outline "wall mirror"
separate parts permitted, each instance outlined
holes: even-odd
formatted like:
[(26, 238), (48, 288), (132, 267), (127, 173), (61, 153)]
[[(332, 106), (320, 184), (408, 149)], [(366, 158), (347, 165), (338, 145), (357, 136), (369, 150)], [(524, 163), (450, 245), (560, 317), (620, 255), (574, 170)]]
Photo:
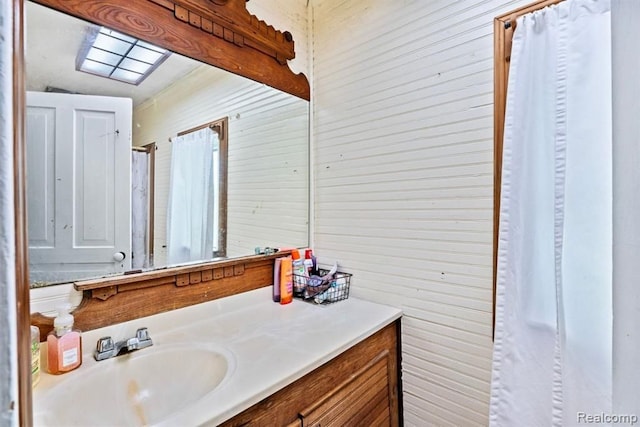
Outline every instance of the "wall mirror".
[(25, 2), (26, 87), (27, 91), (26, 144), (30, 285), (41, 286), (196, 262), (255, 254), (255, 248), (308, 245), (308, 167), (309, 103), (298, 97), (136, 39), (125, 32), (96, 25), (29, 1)]

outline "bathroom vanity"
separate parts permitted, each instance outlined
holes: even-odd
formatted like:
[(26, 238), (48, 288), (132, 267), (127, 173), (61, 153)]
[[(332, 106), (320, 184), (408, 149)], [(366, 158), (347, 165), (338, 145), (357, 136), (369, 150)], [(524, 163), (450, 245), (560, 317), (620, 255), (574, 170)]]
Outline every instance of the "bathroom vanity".
[[(262, 426), (398, 425), (398, 333), (401, 310), (353, 298), (323, 307), (298, 300), (284, 307), (271, 301), (271, 288), (265, 287), (224, 298), (89, 331), (83, 334), (83, 364), (75, 371), (59, 376), (44, 374), (34, 392), (34, 424), (38, 426), (57, 425), (220, 425), (229, 426), (252, 425)], [(118, 341), (133, 336), (139, 327), (147, 327), (153, 346), (97, 362), (92, 355), (98, 339), (107, 335)]]
[(275, 425), (290, 426), (334, 426), (339, 427), (347, 425), (380, 426), (398, 426), (398, 359), (396, 353), (397, 338), (396, 333), (397, 326), (394, 322), (320, 367), (222, 424), (224, 426), (271, 426)]

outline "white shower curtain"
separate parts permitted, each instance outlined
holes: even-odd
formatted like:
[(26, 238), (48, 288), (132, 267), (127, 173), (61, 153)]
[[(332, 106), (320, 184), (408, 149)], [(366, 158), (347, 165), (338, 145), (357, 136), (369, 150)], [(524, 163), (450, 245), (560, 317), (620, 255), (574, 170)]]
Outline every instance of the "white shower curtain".
[(611, 413), (612, 387), (612, 186), (610, 5), (608, 0), (568, 0), (559, 4), (522, 17), (518, 20), (513, 39), (505, 123), (499, 240), (496, 321), (490, 415), (491, 426), (563, 426), (584, 425), (588, 417)]
[(213, 152), (217, 150), (218, 140), (217, 134), (211, 128), (206, 128), (173, 138), (169, 200), (168, 209), (168, 225), (167, 236), (168, 264), (172, 264), (209, 259), (213, 257), (214, 213), (214, 199), (217, 195), (214, 190), (213, 165)]

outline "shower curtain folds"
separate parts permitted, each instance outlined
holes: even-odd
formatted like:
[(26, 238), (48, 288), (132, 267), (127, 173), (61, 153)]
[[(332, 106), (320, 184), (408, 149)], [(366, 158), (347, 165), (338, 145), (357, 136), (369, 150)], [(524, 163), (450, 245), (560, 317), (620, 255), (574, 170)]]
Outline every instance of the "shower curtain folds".
[(513, 39), (505, 121), (498, 255), (495, 338), (490, 413), (490, 425), (495, 426), (574, 426), (591, 414), (610, 414), (612, 393), (612, 153), (611, 44), (610, 5), (608, 0), (569, 0), (519, 18)]
[(172, 145), (171, 171), (167, 221), (167, 260), (169, 265), (209, 259), (213, 258), (214, 214), (214, 203), (217, 196), (214, 186), (214, 152), (218, 144), (218, 135), (208, 127), (174, 138)]

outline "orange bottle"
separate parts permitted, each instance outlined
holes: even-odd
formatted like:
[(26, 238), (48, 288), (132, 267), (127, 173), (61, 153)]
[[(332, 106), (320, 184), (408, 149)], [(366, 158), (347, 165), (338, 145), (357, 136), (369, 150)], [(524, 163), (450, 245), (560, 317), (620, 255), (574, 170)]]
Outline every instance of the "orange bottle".
[(280, 304), (284, 305), (292, 302), (293, 296), (292, 268), (292, 257), (286, 257), (281, 259), (280, 272)]
[(82, 361), (82, 348), (81, 335), (80, 331), (73, 329), (74, 318), (69, 312), (70, 307), (67, 305), (58, 308), (58, 315), (54, 320), (54, 330), (49, 333), (47, 337), (47, 369), (50, 374), (61, 374), (75, 369), (81, 365)]

